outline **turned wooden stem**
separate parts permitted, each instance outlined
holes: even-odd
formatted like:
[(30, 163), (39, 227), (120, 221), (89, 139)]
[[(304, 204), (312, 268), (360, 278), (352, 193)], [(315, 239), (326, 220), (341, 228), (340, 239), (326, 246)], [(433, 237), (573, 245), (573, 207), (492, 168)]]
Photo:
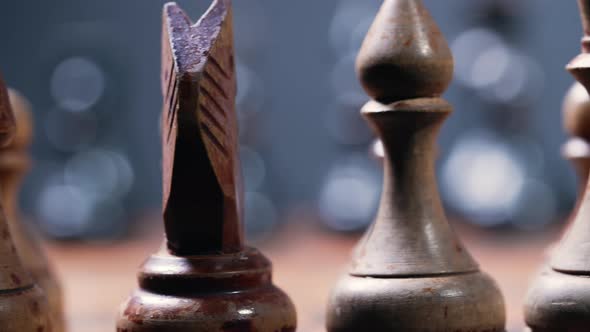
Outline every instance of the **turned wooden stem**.
[[(432, 213), (436, 216), (441, 215), (442, 209), (438, 195), (434, 166), (434, 152), (433, 148), (436, 144), (439, 129), (447, 114), (414, 114), (413, 113), (391, 114), (391, 124), (395, 123), (396, 127), (389, 127), (390, 131), (384, 128), (380, 132), (383, 142), (385, 151), (384, 168), (384, 179), (382, 199), (384, 201), (381, 205), (378, 214), (377, 221), (383, 216), (399, 215), (399, 219), (412, 220), (408, 218), (415, 210), (425, 213)], [(428, 129), (418, 131), (408, 130), (408, 126), (415, 120), (406, 121), (410, 118), (421, 118), (426, 118), (430, 117), (433, 122)]]
[(381, 201), (374, 225), (368, 235), (355, 251), (350, 271), (351, 275), (388, 277), (453, 274), (479, 271), (477, 265), (450, 229), (441, 203), (435, 175), (436, 141), (440, 127), (451, 111), (450, 105), (440, 98), (424, 98), (399, 102), (387, 106), (371, 102), (363, 109), (363, 113), (383, 143), (385, 152), (384, 161), (384, 180)]

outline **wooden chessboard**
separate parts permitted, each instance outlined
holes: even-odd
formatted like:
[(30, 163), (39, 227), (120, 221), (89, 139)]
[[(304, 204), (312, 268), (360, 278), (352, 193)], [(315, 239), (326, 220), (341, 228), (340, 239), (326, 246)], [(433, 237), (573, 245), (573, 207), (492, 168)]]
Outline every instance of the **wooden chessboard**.
[[(54, 243), (47, 245), (48, 252), (61, 279), (65, 294), (69, 330), (79, 332), (101, 332), (114, 330), (116, 313), (119, 305), (136, 285), (137, 267), (149, 252), (157, 250), (161, 240), (155, 218), (147, 218), (155, 233), (139, 235), (134, 238), (115, 243), (63, 244)], [(359, 239), (355, 236), (334, 235), (317, 230), (299, 221), (265, 242), (258, 244), (265, 254), (272, 259), (274, 266), (274, 279), (291, 297), (297, 306), (299, 325), (298, 332), (323, 332), (324, 308), (329, 290), (348, 261), (351, 248)], [(494, 237), (481, 231), (459, 227), (458, 231), (467, 246), (485, 270), (492, 274), (501, 287), (507, 303), (508, 315), (508, 331), (523, 331), (522, 303), (530, 280), (543, 261), (545, 250), (559, 232), (553, 231), (532, 236), (522, 235), (505, 237), (499, 236)]]

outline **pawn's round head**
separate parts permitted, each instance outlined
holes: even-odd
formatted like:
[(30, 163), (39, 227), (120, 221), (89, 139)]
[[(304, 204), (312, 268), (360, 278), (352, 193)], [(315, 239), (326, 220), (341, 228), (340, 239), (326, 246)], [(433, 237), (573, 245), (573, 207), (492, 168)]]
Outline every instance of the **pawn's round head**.
[(563, 121), (566, 132), (571, 136), (578, 137), (590, 142), (590, 98), (586, 89), (579, 83), (574, 83), (567, 93), (563, 105)]
[(16, 129), (14, 138), (9, 146), (15, 149), (25, 149), (30, 145), (33, 135), (33, 121), (31, 113), (31, 106), (27, 99), (15, 90), (9, 89), (8, 92), (9, 97), (16, 123)]
[(385, 0), (364, 42), (357, 59), (356, 70), (362, 85), (366, 91), (372, 98), (381, 103), (387, 104), (402, 100), (430, 97), (438, 97), (446, 90), (452, 79), (453, 69), (453, 58), (447, 42), (433, 19), (424, 6), (421, 0)]

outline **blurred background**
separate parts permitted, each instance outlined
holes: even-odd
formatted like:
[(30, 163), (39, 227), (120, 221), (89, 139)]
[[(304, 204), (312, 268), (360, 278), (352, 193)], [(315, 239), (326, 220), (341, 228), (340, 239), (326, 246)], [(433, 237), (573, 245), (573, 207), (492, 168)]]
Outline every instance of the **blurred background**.
[[(85, 283), (73, 280), (84, 263), (99, 262), (106, 250), (130, 252), (128, 260), (111, 267), (112, 280), (123, 293), (134, 286), (134, 267), (158, 244), (161, 233), (161, 156), (159, 126), (161, 99), (159, 87), (161, 8), (165, 1), (115, 0), (89, 1), (62, 0), (48, 1), (23, 0), (6, 2), (0, 14), (0, 27), (4, 32), (0, 68), (7, 82), (32, 102), (36, 126), (32, 153), (35, 163), (25, 183), (21, 199), (21, 209), (49, 240), (50, 253), (69, 291), (83, 291)], [(527, 278), (574, 205), (577, 185), (573, 170), (559, 153), (566, 136), (561, 128), (561, 102), (573, 80), (563, 66), (579, 52), (580, 24), (575, 1), (531, 0), (424, 0), (453, 48), (456, 63), (455, 80), (445, 97), (455, 106), (455, 112), (446, 124), (440, 138), (439, 183), (448, 214), (485, 267), (496, 267), (495, 273), (518, 273), (522, 282), (504, 287), (515, 287), (515, 298), (524, 292)], [(374, 137), (358, 113), (367, 99), (354, 74), (354, 59), (381, 0), (335, 0), (311, 1), (235, 0), (235, 15), (241, 151), (246, 188), (246, 231), (249, 238), (267, 248), (278, 269), (301, 256), (302, 248), (288, 250), (275, 244), (287, 230), (297, 229), (308, 245), (317, 244), (338, 273), (359, 233), (371, 222), (379, 199), (382, 177), (379, 163), (368, 155)], [(503, 243), (505, 249), (522, 246), (522, 258), (532, 267), (523, 271), (497, 260)], [(195, 21), (209, 5), (208, 0), (178, 0)], [(327, 273), (326, 286), (314, 285), (325, 294), (336, 272)], [(288, 270), (278, 276), (293, 288), (298, 281), (289, 281)], [(87, 303), (89, 320), (103, 321), (92, 312), (94, 306)], [(311, 269), (309, 261), (301, 260), (301, 269)], [(520, 312), (510, 316), (517, 327)], [(309, 321), (321, 320), (321, 311)], [(78, 303), (72, 294), (67, 304)], [(109, 274), (97, 267), (99, 276)]]

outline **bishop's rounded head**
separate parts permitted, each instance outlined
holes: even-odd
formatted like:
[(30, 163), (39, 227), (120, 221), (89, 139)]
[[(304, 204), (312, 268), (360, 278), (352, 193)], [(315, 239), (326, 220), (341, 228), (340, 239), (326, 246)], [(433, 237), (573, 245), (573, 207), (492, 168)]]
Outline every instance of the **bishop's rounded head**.
[(564, 99), (562, 111), (563, 111), (563, 121), (565, 129), (570, 136), (578, 137), (590, 142), (590, 97), (586, 89), (579, 83), (574, 83), (567, 93)]
[(401, 100), (419, 98), (439, 96), (445, 91), (452, 79), (453, 69), (453, 58), (446, 40), (421, 0), (385, 0), (366, 37), (357, 59), (356, 67), (359, 78), (366, 92), (374, 99), (381, 103), (387, 104)]

